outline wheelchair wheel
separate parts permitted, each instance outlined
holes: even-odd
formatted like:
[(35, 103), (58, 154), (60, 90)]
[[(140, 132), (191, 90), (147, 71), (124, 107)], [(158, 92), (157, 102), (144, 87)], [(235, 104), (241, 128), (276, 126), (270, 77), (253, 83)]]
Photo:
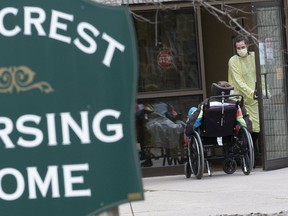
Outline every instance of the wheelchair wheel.
[(242, 153), (243, 153), (241, 161), (241, 168), (243, 172), (245, 175), (249, 175), (253, 168), (254, 164), (254, 155), (253, 142), (250, 134), (246, 128), (244, 127), (242, 127), (239, 132), (239, 142), (242, 147)]
[(203, 177), (204, 169), (204, 153), (202, 143), (199, 134), (195, 131), (192, 136), (191, 139), (190, 143), (188, 147), (188, 150), (189, 164), (193, 173), (197, 179), (201, 179)]
[(184, 170), (186, 178), (190, 178), (192, 173), (191, 166), (190, 168), (190, 163), (188, 162), (187, 161), (184, 165)]
[(234, 159), (228, 158), (229, 159), (225, 159), (223, 163), (223, 171), (227, 174), (232, 174), (236, 171), (237, 165), (236, 161)]

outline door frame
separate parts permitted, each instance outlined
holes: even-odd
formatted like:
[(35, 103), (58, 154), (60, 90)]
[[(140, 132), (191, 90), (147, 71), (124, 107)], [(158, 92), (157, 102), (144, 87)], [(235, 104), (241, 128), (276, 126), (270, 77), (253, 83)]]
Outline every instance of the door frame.
[[(264, 112), (262, 92), (262, 88), (259, 84), (257, 90), (259, 94), (259, 107), (260, 127), (261, 133), (260, 137), (261, 149), (263, 150), (262, 155), (262, 161), (263, 169), (266, 170), (273, 170), (281, 168), (288, 167), (288, 157), (280, 158), (269, 160), (267, 158), (267, 154), (265, 134), (265, 129)], [(252, 8), (263, 8), (267, 7), (280, 6), (281, 9), (282, 7), (281, 6), (284, 2), (281, 0), (276, 0), (272, 1), (268, 1), (270, 2), (265, 1), (261, 2), (252, 2)], [(260, 83), (261, 79), (260, 58), (260, 52), (258, 46), (255, 46), (256, 73), (257, 83)], [(283, 73), (286, 74), (287, 70), (287, 66), (285, 66), (287, 63), (287, 57), (288, 56), (284, 55)], [(286, 37), (282, 34), (282, 48), (288, 49), (287, 48)], [(282, 9), (281, 14), (282, 23), (285, 23), (283, 12), (284, 12)], [(285, 76), (284, 78), (284, 82), (287, 88), (287, 78)], [(255, 14), (254, 17), (255, 26), (257, 26), (256, 21), (257, 18)], [(285, 31), (282, 27), (282, 32), (286, 34), (287, 36), (287, 30)], [(286, 105), (287, 103), (287, 89), (286, 90), (286, 95), (285, 97), (286, 101)], [(258, 28), (256, 28), (255, 31), (258, 32)]]

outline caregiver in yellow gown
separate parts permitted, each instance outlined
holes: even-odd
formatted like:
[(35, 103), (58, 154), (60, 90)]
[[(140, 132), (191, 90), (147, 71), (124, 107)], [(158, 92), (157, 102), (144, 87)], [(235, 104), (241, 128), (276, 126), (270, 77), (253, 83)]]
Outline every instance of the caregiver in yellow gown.
[(258, 101), (254, 97), (256, 81), (256, 74), (255, 57), (254, 52), (248, 52), (248, 46), (249, 42), (247, 38), (242, 35), (238, 35), (234, 40), (234, 46), (237, 52), (237, 53), (229, 59), (228, 66), (228, 81), (234, 88), (234, 93), (243, 95), (244, 99), (244, 103), (248, 113), (252, 122), (252, 136), (254, 147), (255, 156), (257, 156), (258, 152), (257, 142), (260, 130), (259, 118)]

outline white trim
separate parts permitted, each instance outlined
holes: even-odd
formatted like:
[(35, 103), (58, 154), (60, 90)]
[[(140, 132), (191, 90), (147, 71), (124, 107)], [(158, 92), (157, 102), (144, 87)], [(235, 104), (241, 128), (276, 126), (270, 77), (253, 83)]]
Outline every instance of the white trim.
[[(162, 3), (172, 3), (176, 5), (177, 4), (182, 4), (180, 3), (189, 4), (191, 7), (193, 3), (193, 1), (191, 0), (182, 1), (168, 0), (122, 0), (122, 4), (136, 5), (138, 4), (155, 4), (155, 6), (156, 6)], [(274, 1), (272, 0), (218, 0), (220, 1), (214, 0), (216, 1), (210, 1), (209, 0), (209, 4), (213, 5), (230, 4), (235, 4), (260, 2), (265, 2)], [(109, 0), (112, 1), (114, 0)], [(204, 1), (206, 0), (201, 0)], [(98, 0), (100, 1), (102, 0)], [(147, 5), (143, 5), (145, 6)], [(208, 2), (207, 0), (206, 1)]]
[(147, 99), (154, 98), (171, 97), (189, 96), (194, 95), (201, 95), (201, 97), (204, 93), (203, 90), (190, 90), (188, 91), (177, 91), (169, 92), (171, 91), (160, 92), (156, 92), (142, 93), (138, 93), (137, 98), (138, 99)]
[[(193, 2), (192, 0), (185, 1), (169, 0), (168, 0), (90, 0), (101, 4), (104, 4), (114, 6), (127, 5), (132, 6), (136, 5), (139, 6), (143, 7), (142, 6), (146, 7), (147, 5), (144, 4), (150, 4), (153, 6), (161, 5), (161, 3), (172, 3), (175, 5), (184, 3), (185, 4), (190, 4), (188, 5), (192, 6)], [(213, 5), (226, 4), (238, 4), (243, 3), (262, 2), (268, 2), (273, 0), (218, 0), (220, 1), (214, 0), (216, 1), (209, 1), (209, 4)], [(206, 0), (201, 0), (204, 1)]]
[(205, 69), (204, 58), (203, 40), (202, 29), (201, 11), (201, 8), (198, 7), (196, 11), (197, 20), (197, 33), (198, 43), (197, 41), (199, 48), (199, 61), (200, 65), (201, 78), (203, 93), (203, 98), (207, 98), (206, 85)]

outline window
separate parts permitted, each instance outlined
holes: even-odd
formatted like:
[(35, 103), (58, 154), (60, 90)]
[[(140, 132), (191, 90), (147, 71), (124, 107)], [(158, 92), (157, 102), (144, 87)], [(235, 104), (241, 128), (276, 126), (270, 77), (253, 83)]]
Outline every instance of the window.
[(137, 134), (137, 141), (139, 144), (139, 154), (142, 167), (152, 167), (182, 164), (186, 159), (186, 150), (184, 147), (184, 132), (187, 113), (190, 107), (197, 106), (203, 99), (198, 57), (197, 34), (194, 13), (194, 9), (162, 10), (139, 11), (134, 17), (135, 27), (137, 36), (140, 68), (138, 90), (139, 95), (144, 94), (145, 98), (138, 97), (137, 106), (136, 118)]
[(147, 12), (136, 12), (138, 16), (134, 16), (137, 37), (138, 43), (140, 70), (138, 90), (139, 93), (144, 92), (166, 91), (191, 90), (196, 90), (201, 88), (200, 75), (198, 64), (196, 36), (194, 12), (194, 9), (178, 10), (172, 10), (166, 9), (164, 10), (155, 10)]

